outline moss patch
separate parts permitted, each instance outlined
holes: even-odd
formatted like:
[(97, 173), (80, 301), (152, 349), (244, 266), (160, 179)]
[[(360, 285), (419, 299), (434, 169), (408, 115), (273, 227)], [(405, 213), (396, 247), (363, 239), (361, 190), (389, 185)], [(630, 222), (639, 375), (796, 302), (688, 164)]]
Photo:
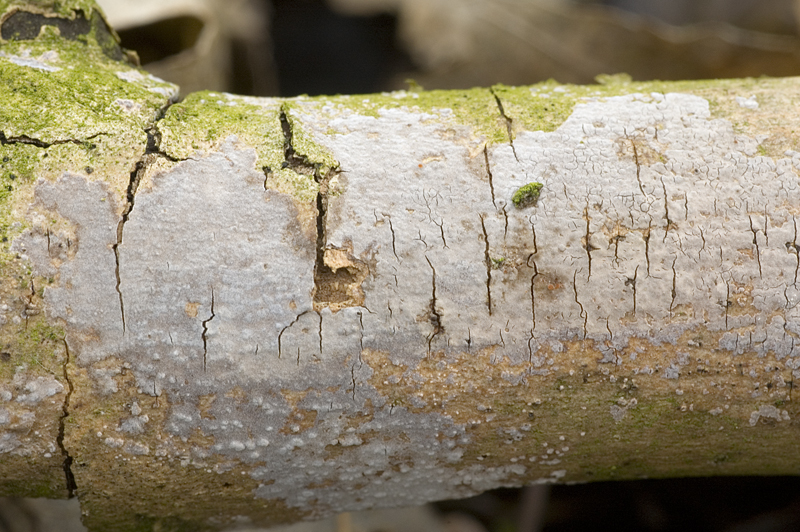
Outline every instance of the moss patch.
[(389, 93), (358, 95), (324, 96), (311, 98), (303, 97), (297, 101), (304, 106), (313, 106), (322, 109), (328, 116), (333, 117), (354, 113), (365, 116), (378, 117), (383, 113), (394, 109), (431, 115), (431, 120), (435, 120), (445, 125), (457, 124), (469, 127), (475, 137), (490, 143), (508, 142), (506, 125), (491, 91), (482, 87), (466, 90), (439, 90), (419, 92), (398, 91)]
[(542, 183), (537, 182), (533, 182), (522, 186), (516, 191), (512, 197), (512, 202), (516, 207), (520, 209), (536, 205), (542, 189)]
[(210, 151), (218, 148), (222, 142), (234, 135), (242, 146), (255, 148), (257, 158), (255, 167), (265, 173), (265, 188), (288, 194), (303, 203), (314, 204), (320, 187), (311, 173), (303, 173), (290, 168), (285, 156), (285, 139), (280, 116), (284, 114), (292, 129), (292, 140), (295, 151), (313, 166), (319, 166), (322, 173), (338, 166), (331, 153), (314, 142), (294, 116), (292, 104), (279, 99), (252, 98), (211, 91), (204, 91), (191, 94), (181, 102), (170, 107), (163, 120), (158, 123), (162, 141), (161, 149), (171, 157), (179, 159), (202, 156)]

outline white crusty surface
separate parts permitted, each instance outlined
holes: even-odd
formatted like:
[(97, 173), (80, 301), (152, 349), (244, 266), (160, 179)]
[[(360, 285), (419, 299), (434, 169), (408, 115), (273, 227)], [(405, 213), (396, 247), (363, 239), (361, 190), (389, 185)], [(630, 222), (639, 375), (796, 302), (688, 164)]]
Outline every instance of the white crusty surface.
[[(525, 462), (496, 467), (459, 463), (472, 441), (465, 427), (446, 413), (416, 413), (394, 405), (368, 380), (375, 371), (360, 356), (367, 351), (387, 353), (392, 362), (413, 369), (434, 352), (449, 356), (491, 348), (494, 360), (510, 359), (529, 380), (557, 369), (566, 341), (593, 340), (603, 362), (614, 362), (631, 338), (644, 338), (653, 344), (674, 343), (682, 333), (696, 327), (725, 332), (718, 347), (732, 357), (744, 351), (771, 352), (779, 359), (798, 354), (794, 338), (800, 332), (797, 230), (799, 153), (777, 160), (758, 155), (758, 142), (735, 134), (729, 122), (710, 119), (707, 101), (693, 95), (654, 93), (585, 101), (556, 132), (521, 132), (512, 143), (483, 149), (467, 129), (454, 127), (449, 118), (405, 110), (382, 111), (375, 119), (328, 106), (308, 105), (293, 115), (340, 164), (336, 194), (328, 197), (325, 246), (343, 249), (370, 266), (361, 307), (313, 310), (316, 240), (302, 232), (297, 206), (291, 196), (264, 189), (254, 150), (230, 139), (218, 151), (185, 161), (153, 178), (149, 187), (138, 192), (119, 247), (118, 287), (113, 249), (119, 216), (103, 186), (71, 174), (38, 186), (36, 210), (56, 212), (78, 227), (79, 251), (60, 267), (58, 285), (45, 293), (51, 315), (66, 320), (70, 347), (82, 366), (116, 355), (133, 369), (142, 393), (169, 396), (170, 410), (163, 432), (185, 441), (198, 431), (214, 443), (195, 450), (196, 460), (220, 457), (251, 465), (249, 475), (259, 483), (255, 497), (284, 499), (289, 507), (318, 512), (415, 503), (467, 495), (524, 477)], [(153, 424), (134, 414), (106, 444), (135, 454), (168, 452), (133, 440)], [(538, 205), (518, 210), (510, 200), (517, 189), (530, 181), (544, 183)], [(113, 370), (95, 369), (98, 390), (114, 393)], [(559, 479), (570, 473), (555, 459), (544, 464), (542, 479)], [(311, 427), (294, 422), (295, 410), (314, 411)], [(665, 377), (676, 378), (683, 364), (679, 348)], [(619, 422), (635, 403), (604, 409)], [(732, 312), (735, 294), (747, 294), (749, 307)], [(753, 416), (781, 419), (784, 414), (762, 409)], [(305, 392), (295, 405), (289, 403), (287, 392)], [(56, 266), (40, 259), (39, 271), (50, 272)], [(200, 397), (216, 397), (202, 413)], [(28, 234), (27, 248), (45, 245)], [(347, 420), (361, 413), (364, 420), (355, 426)], [(424, 399), (411, 397), (413, 407), (426, 406)], [(47, 255), (28, 250), (32, 261)]]

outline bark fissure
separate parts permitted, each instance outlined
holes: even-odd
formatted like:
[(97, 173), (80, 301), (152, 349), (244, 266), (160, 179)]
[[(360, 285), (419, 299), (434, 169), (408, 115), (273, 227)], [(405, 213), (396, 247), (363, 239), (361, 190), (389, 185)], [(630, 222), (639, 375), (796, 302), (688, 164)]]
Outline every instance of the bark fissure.
[(666, 225), (664, 231), (664, 235), (662, 243), (666, 243), (667, 234), (672, 224), (672, 222), (670, 218), (667, 192), (663, 177), (661, 179), (662, 188), (664, 196), (664, 203), (665, 217)]
[(215, 317), (215, 312), (214, 308), (215, 304), (215, 298), (213, 286), (211, 288), (211, 294), (210, 315), (207, 319), (202, 321), (202, 325), (203, 329), (202, 333), (203, 349), (203, 369), (205, 373), (207, 366), (207, 357), (208, 351), (207, 347), (208, 337), (208, 323), (212, 321)]
[(444, 220), (442, 220), (438, 223), (434, 221), (433, 223), (438, 227), (439, 227), (441, 236), (443, 243), (443, 248), (445, 248), (449, 249), (446, 239), (445, 234), (443, 227), (444, 223)]
[(492, 202), (495, 208), (497, 208), (496, 200), (495, 195), (493, 184), (493, 176), (490, 165), (489, 161), (488, 150), (488, 145), (484, 145), (484, 156), (486, 168), (490, 190)]
[(762, 267), (760, 257), (760, 249), (757, 237), (757, 230), (754, 226), (752, 216), (749, 216), (749, 220), (750, 230), (754, 236), (752, 241), (755, 248), (755, 257), (757, 261), (759, 273), (759, 277), (763, 279), (762, 271)]
[(590, 230), (590, 225), (591, 219), (589, 215), (588, 206), (588, 201), (587, 205), (584, 210), (584, 218), (586, 222), (586, 228), (584, 238), (584, 249), (586, 250), (588, 261), (588, 277), (586, 278), (591, 278), (592, 264), (592, 251), (598, 249), (590, 243), (590, 239), (591, 235)]
[(728, 330), (729, 324), (728, 326), (729, 312), (730, 308), (733, 304), (730, 298), (730, 284), (726, 279), (726, 298), (724, 303), (725, 309), (725, 329)]
[(644, 190), (641, 180), (641, 166), (638, 155), (638, 152), (635, 141), (629, 137), (627, 138), (631, 144), (635, 163), (636, 167), (636, 177), (639, 188), (642, 194), (646, 197), (647, 195)]
[(588, 326), (588, 315), (578, 297), (577, 284), (577, 276), (578, 270), (575, 270), (573, 276), (573, 285), (574, 299), (576, 303), (580, 309), (580, 315), (583, 319), (584, 325), (583, 323), (584, 338), (586, 337)]
[(489, 243), (488, 234), (485, 225), (484, 217), (480, 216), (481, 225), (485, 244), (484, 259), (487, 277), (486, 285), (487, 289), (487, 307), (489, 316), (492, 316), (492, 304), (491, 291), (492, 273), (491, 275), (492, 267), (492, 263), (489, 251)]
[[(288, 325), (283, 328), (278, 335), (277, 339), (278, 349), (278, 358), (280, 359), (282, 355), (282, 335), (295, 324), (306, 314), (314, 311), (308, 310), (297, 315), (293, 321)], [(320, 329), (321, 327), (321, 320), (320, 322)]]
[[(532, 322), (531, 335), (531, 339), (533, 338), (533, 334), (536, 328), (536, 309), (535, 286), (535, 278), (539, 275), (538, 268), (535, 261), (533, 263), (534, 274), (531, 277), (530, 285), (531, 303), (531, 314)], [(529, 342), (529, 352), (530, 350), (530, 340)]]
[(495, 89), (490, 89), (493, 96), (495, 100), (500, 114), (505, 121), (509, 144), (512, 150), (515, 159), (519, 162), (513, 140), (513, 130), (512, 128), (513, 120), (506, 114), (501, 100), (494, 90)]
[(23, 144), (45, 149), (55, 145), (70, 144), (74, 144), (89, 149), (95, 149), (96, 145), (90, 142), (88, 142), (100, 136), (108, 136), (109, 134), (104, 132), (98, 133), (88, 137), (84, 140), (76, 139), (59, 139), (48, 142), (25, 135), (18, 135), (9, 137), (0, 129), (0, 145), (8, 145)]
[(669, 306), (670, 317), (671, 319), (674, 310), (677, 291), (676, 287), (677, 285), (677, 272), (675, 268), (675, 264), (678, 257), (674, 257), (671, 266), (673, 275), (672, 276), (671, 299), (670, 308)]
[(700, 260), (700, 256), (703, 251), (705, 250), (706, 244), (706, 240), (704, 234), (703, 228), (701, 227), (700, 226), (699, 231), (701, 238), (702, 243), (701, 248), (698, 252), (698, 261)]
[(630, 286), (632, 290), (633, 308), (632, 313), (633, 311), (633, 317), (635, 318), (637, 307), (637, 299), (636, 286), (638, 275), (638, 271), (639, 265), (637, 265), (634, 272), (634, 277), (626, 279), (625, 284), (626, 286)]
[(388, 218), (388, 222), (390, 230), (392, 237), (392, 250), (395, 257), (398, 262), (401, 262), (398, 255), (397, 256), (396, 245), (396, 236), (392, 223), (391, 218)]
[(282, 106), (279, 116), (284, 140), (284, 160), (282, 167), (313, 178), (318, 187), (315, 203), (317, 212), (316, 219), (316, 231), (313, 304), (316, 312), (327, 306), (335, 311), (345, 307), (359, 306), (363, 305), (363, 292), (360, 285), (369, 273), (367, 264), (348, 253), (346, 261), (341, 261), (341, 252), (337, 255), (340, 259), (330, 265), (326, 261), (326, 251), (343, 251), (328, 247), (326, 229), (330, 182), (339, 172), (338, 167), (326, 168), (321, 164), (313, 162), (304, 154), (298, 153), (294, 147), (294, 135), (293, 126), (288, 114), (288, 107)]
[(442, 324), (442, 316), (437, 308), (436, 289), (436, 271), (427, 255), (425, 257), (432, 271), (432, 289), (431, 298), (428, 311), (429, 319), (433, 329), (431, 333), (428, 337), (428, 352), (430, 355), (432, 343), (435, 337), (444, 332), (444, 328)]
[(793, 283), (796, 287), (798, 280), (798, 274), (800, 271), (800, 248), (797, 243), (797, 220), (795, 216), (793, 216), (793, 225), (794, 231), (793, 240), (791, 243), (787, 243), (787, 248), (791, 247), (796, 258), (796, 265), (794, 275), (794, 281)]
[(70, 414), (70, 402), (74, 387), (73, 383), (69, 375), (68, 368), (71, 359), (69, 349), (66, 338), (62, 338), (65, 350), (65, 359), (62, 368), (63, 377), (67, 385), (67, 390), (64, 401), (62, 405), (62, 414), (59, 419), (58, 431), (56, 441), (63, 458), (63, 468), (65, 476), (66, 487), (69, 498), (75, 497), (77, 488), (75, 478), (72, 469), (73, 458), (66, 448), (64, 442), (66, 421)]
[[(318, 330), (319, 340), (319, 353), (322, 357), (323, 347), (323, 318), (321, 313), (317, 313), (319, 320), (319, 326)], [(362, 333), (362, 338), (363, 336), (363, 331)], [(362, 339), (362, 344), (363, 342), (363, 337)], [(363, 324), (362, 327), (363, 330)]]
[(652, 226), (652, 219), (650, 219), (648, 223), (648, 227), (643, 236), (645, 247), (646, 271), (648, 278), (650, 275), (650, 261), (649, 250), (650, 252), (649, 245), (651, 236)]
[(116, 242), (111, 246), (115, 257), (115, 274), (116, 282), (115, 289), (118, 295), (123, 333), (127, 330), (123, 295), (121, 289), (120, 264), (120, 255), (119, 248), (123, 240), (124, 227), (129, 218), (135, 203), (135, 195), (142, 178), (150, 167), (155, 161), (157, 157), (163, 157), (173, 162), (178, 162), (180, 159), (173, 158), (160, 149), (161, 139), (161, 134), (158, 128), (158, 122), (163, 119), (167, 111), (176, 101), (169, 100), (157, 113), (151, 126), (145, 129), (147, 140), (144, 154), (135, 164), (134, 168), (130, 175), (128, 186), (126, 190), (125, 204), (116, 231)]

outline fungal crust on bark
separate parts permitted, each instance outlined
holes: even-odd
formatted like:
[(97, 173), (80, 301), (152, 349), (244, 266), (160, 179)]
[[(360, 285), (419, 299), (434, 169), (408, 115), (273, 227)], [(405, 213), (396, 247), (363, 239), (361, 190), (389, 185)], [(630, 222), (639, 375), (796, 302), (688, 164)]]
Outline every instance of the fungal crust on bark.
[[(90, 528), (151, 526), (211, 529), (246, 520), (261, 524), (318, 517), (334, 512), (467, 496), (496, 486), (668, 476), (798, 473), (793, 379), (800, 369), (797, 218), (800, 195), (796, 79), (565, 86), (550, 82), (531, 87), (286, 99), (251, 98), (207, 91), (176, 98), (176, 88), (103, 53), (97, 44), (64, 40), (46, 23), (35, 40), (5, 40), (0, 49), (0, 118), (2, 269), (0, 286), (0, 489), (5, 494), (79, 496)], [(530, 183), (541, 183), (537, 200), (514, 205), (515, 194)], [(43, 101), (58, 105), (41, 121), (24, 118)], [(97, 95), (81, 84), (91, 77), (108, 88)]]

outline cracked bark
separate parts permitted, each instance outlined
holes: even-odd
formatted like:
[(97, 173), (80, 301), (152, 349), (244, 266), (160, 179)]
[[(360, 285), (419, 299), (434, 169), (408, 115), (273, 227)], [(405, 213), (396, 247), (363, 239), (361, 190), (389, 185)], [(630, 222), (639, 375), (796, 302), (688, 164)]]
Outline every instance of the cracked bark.
[(73, 383), (69, 375), (70, 354), (68, 345), (66, 339), (62, 339), (65, 351), (65, 356), (62, 368), (63, 377), (68, 387), (67, 393), (65, 394), (62, 409), (62, 414), (59, 419), (58, 432), (56, 441), (63, 458), (63, 469), (65, 477), (65, 484), (69, 498), (73, 498), (76, 494), (77, 486), (72, 469), (73, 459), (64, 444), (65, 428), (66, 421), (70, 414), (69, 410), (71, 397), (74, 390)]
[(141, 158), (134, 164), (134, 169), (131, 173), (125, 196), (125, 202), (116, 231), (117, 242), (111, 247), (115, 257), (116, 267), (115, 273), (116, 279), (116, 291), (118, 295), (123, 334), (126, 328), (123, 294), (120, 288), (121, 283), (119, 257), (119, 247), (122, 243), (125, 223), (127, 222), (134, 207), (136, 193), (142, 178), (157, 157), (162, 157), (173, 162), (179, 162), (179, 159), (172, 157), (160, 149), (161, 135), (158, 129), (158, 123), (165, 115), (168, 110), (176, 101), (169, 101), (159, 110), (151, 126), (146, 129), (147, 141), (145, 151)]
[[(427, 95), (358, 98), (247, 99), (223, 94), (188, 95), (183, 102), (146, 107), (147, 119), (95, 129), (87, 140), (60, 130), (46, 141), (40, 131), (4, 128), (0, 142), (10, 192), (6, 277), (0, 287), (0, 457), (0, 489), (18, 468), (47, 462), (59, 496), (78, 495), (93, 528), (121, 528), (150, 519), (157, 527), (180, 521), (193, 529), (213, 528), (239, 515), (270, 524), (361, 507), (463, 496), (500, 485), (702, 474), (796, 473), (791, 447), (800, 410), (792, 402), (793, 379), (800, 374), (800, 256), (797, 235), (800, 155), (791, 151), (799, 124), (776, 129), (774, 117), (799, 120), (776, 104), (788, 90), (797, 101), (797, 82), (761, 80), (717, 87), (622, 86), (572, 101), (579, 86), (534, 97), (529, 89), (477, 90), (469, 95), (492, 113), (490, 123), (425, 103)], [(508, 208), (515, 190), (532, 181), (544, 183), (539, 201), (527, 208)], [(569, 113), (553, 129), (535, 121), (555, 99)], [(756, 92), (763, 109), (740, 109), (732, 97)], [(105, 164), (131, 138), (124, 165)], [(84, 156), (89, 146), (102, 171), (88, 171)], [(15, 161), (31, 151), (40, 152), (29, 170)], [(18, 441), (36, 460), (6, 451)], [(124, 83), (156, 83), (126, 71)], [(147, 103), (154, 93), (147, 84), (134, 96)], [(40, 161), (61, 156), (55, 170)]]

